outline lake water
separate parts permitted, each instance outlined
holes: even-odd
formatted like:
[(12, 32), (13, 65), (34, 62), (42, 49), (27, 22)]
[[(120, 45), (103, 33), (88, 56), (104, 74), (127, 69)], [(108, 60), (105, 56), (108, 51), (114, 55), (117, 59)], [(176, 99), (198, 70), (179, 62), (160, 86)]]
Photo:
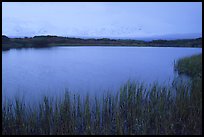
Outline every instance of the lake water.
[(2, 51), (2, 83), (3, 97), (9, 97), (19, 95), (23, 95), (31, 99), (35, 99), (39, 98), (43, 95), (57, 96), (64, 92), (66, 88), (75, 93), (83, 94), (87, 93), (95, 95), (100, 95), (109, 90), (112, 92), (116, 91), (125, 83), (129, 80), (134, 80), (147, 83), (148, 84), (156, 81), (160, 84), (169, 84), (175, 78), (174, 65), (174, 61), (180, 58), (200, 53), (202, 53), (202, 48), (173, 48), (133, 47), (52, 47), (54, 48), (30, 49), (19, 49), (21, 50), (12, 49), (8, 51)]

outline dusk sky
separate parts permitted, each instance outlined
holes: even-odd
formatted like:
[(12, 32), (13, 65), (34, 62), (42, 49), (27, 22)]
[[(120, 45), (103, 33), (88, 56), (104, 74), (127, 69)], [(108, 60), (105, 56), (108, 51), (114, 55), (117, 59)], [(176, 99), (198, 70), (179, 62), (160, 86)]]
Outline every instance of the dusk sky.
[(111, 2), (84, 2), (86, 3), (78, 2), (31, 2), (2, 2), (2, 31), (3, 35), (19, 37), (25, 36), (44, 35), (72, 36), (79, 37), (127, 37), (132, 38), (147, 37), (174, 34), (197, 34), (202, 36), (202, 2), (137, 2), (119, 2), (115, 3)]

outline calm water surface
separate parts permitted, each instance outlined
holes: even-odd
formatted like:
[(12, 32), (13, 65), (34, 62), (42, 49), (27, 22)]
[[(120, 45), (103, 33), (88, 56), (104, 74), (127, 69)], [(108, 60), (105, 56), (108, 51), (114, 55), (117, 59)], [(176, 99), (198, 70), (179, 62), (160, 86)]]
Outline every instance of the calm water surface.
[(202, 48), (163, 48), (141, 47), (53, 47), (55, 48), (31, 49), (22, 49), (18, 50), (14, 49), (2, 52), (2, 88), (4, 97), (9, 97), (19, 95), (23, 95), (32, 99), (40, 98), (43, 95), (50, 95), (55, 96), (59, 95), (68, 89), (74, 93), (84, 94), (88, 92), (89, 94), (100, 95), (105, 91), (109, 91), (113, 92), (119, 89), (121, 85), (130, 80), (134, 80), (147, 83), (148, 84), (156, 81), (160, 84), (166, 84), (171, 83), (175, 75), (174, 68), (173, 70), (174, 61), (180, 58), (200, 53), (202, 53)]

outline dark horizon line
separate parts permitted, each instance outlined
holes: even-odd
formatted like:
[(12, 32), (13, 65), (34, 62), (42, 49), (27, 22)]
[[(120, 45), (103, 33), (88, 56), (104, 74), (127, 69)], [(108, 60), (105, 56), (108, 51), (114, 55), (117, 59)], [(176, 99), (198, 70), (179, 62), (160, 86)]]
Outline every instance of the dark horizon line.
[[(124, 38), (120, 37), (117, 38), (116, 36), (115, 39), (113, 36), (112, 38), (108, 37), (86, 37), (68, 36), (52, 35), (43, 35), (27, 36), (9, 36), (2, 34), (2, 36), (5, 36), (12, 39), (13, 38), (27, 38), (42, 37), (57, 37), (68, 38), (83, 39), (103, 39), (118, 40), (133, 40), (146, 41), (161, 40), (181, 40), (194, 39), (198, 39), (202, 38), (202, 35), (194, 38), (170, 38), (172, 39), (165, 38), (167, 39), (163, 38), (154, 38), (156, 39), (152, 38), (151, 40), (151, 37), (143, 37), (136, 39), (138, 38), (131, 38), (133, 37), (128, 38), (122, 37)], [(156, 36), (151, 36), (154, 37)]]

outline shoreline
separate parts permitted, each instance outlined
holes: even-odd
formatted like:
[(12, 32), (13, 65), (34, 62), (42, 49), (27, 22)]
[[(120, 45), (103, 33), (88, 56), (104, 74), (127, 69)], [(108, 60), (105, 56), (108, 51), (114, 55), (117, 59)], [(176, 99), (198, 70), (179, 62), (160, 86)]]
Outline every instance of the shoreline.
[(35, 36), (31, 38), (10, 38), (4, 35), (2, 35), (2, 50), (16, 49), (21, 48), (40, 48), (49, 47), (68, 46), (66, 47), (73, 46), (94, 46), (115, 47), (187, 47), (202, 48), (202, 37), (193, 39), (184, 39), (168, 40), (164, 40), (158, 39), (160, 40), (145, 41), (141, 40), (121, 39), (111, 39), (107, 38), (95, 39), (90, 39), (72, 38), (68, 37), (50, 36)]
[(2, 48), (2, 51), (8, 51), (12, 49), (20, 50), (21, 49), (38, 49), (49, 48), (64, 47), (68, 47), (66, 48), (73, 47), (112, 47), (110, 48), (119, 47), (125, 47), (123, 48), (127, 47), (142, 48), (201, 48), (202, 50), (202, 47), (187, 47), (183, 46), (183, 47), (178, 46), (180, 47), (172, 46), (137, 46), (129, 45), (131, 46), (123, 45), (75, 45), (71, 44), (69, 45), (64, 45), (54, 46), (38, 47), (24, 47), (8, 48)]

